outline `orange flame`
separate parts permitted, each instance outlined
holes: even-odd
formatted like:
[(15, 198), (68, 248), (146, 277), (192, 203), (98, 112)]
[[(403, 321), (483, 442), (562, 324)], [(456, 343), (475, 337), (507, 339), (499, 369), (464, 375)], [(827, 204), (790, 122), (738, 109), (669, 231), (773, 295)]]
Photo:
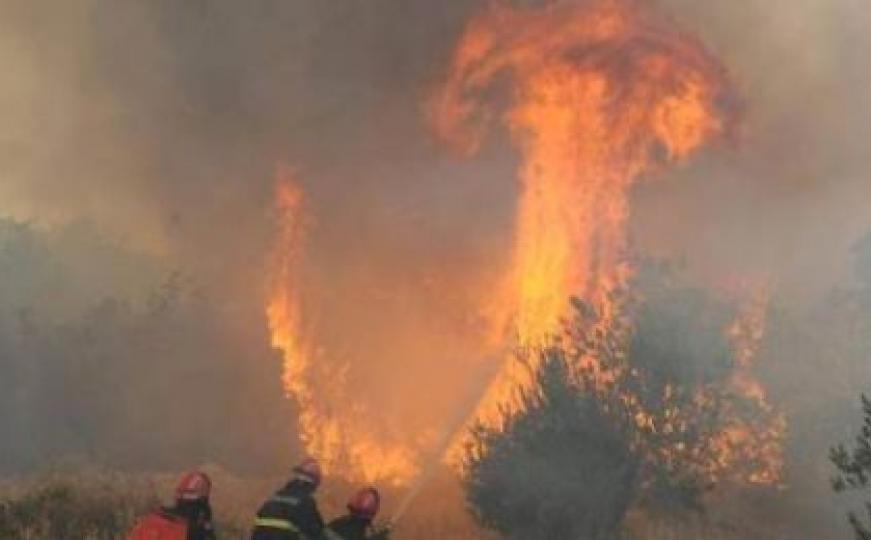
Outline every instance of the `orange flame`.
[[(669, 163), (680, 162), (706, 142), (724, 134), (729, 120), (720, 106), (728, 87), (723, 69), (696, 40), (681, 33), (640, 3), (626, 0), (603, 0), (592, 2), (564, 3), (541, 8), (516, 8), (497, 3), (471, 23), (456, 50), (447, 80), (431, 104), (433, 122), (440, 135), (466, 154), (474, 154), (481, 146), (487, 122), (493, 115), (491, 94), (502, 76), (511, 81), (510, 105), (503, 118), (523, 157), (520, 173), (522, 183), (513, 266), (501, 300), (505, 315), (495, 325), (510, 319), (521, 344), (538, 344), (557, 330), (571, 294), (593, 301), (608, 317), (613, 315), (607, 292), (622, 283), (631, 272), (625, 261), (629, 190), (635, 183)], [(509, 361), (482, 403), (480, 413), (495, 420), (499, 407), (511, 402), (514, 389), (527, 383), (529, 370)]]
[(299, 288), (299, 276), (293, 272), (298, 269), (303, 247), (304, 229), (301, 210), (302, 206), (302, 192), (293, 180), (292, 171), (283, 168), (279, 170), (275, 193), (275, 208), (278, 218), (279, 232), (278, 248), (274, 254), (273, 294), (271, 294), (267, 306), (267, 315), (272, 335), (272, 345), (285, 352), (283, 380), (285, 388), (301, 402), (309, 400), (309, 389), (302, 383), (307, 367), (303, 352), (305, 348), (300, 337), (301, 323)]
[(760, 291), (745, 306), (743, 311), (727, 331), (735, 348), (734, 355), (736, 367), (729, 382), (729, 389), (746, 402), (752, 404), (756, 410), (750, 417), (727, 411), (728, 423), (714, 444), (723, 460), (742, 460), (745, 466), (740, 479), (755, 484), (775, 484), (780, 481), (784, 465), (783, 446), (786, 430), (786, 418), (770, 402), (763, 386), (753, 373), (754, 362), (758, 356), (765, 330), (769, 299), (768, 291)]
[(301, 440), (307, 452), (321, 460), (327, 473), (338, 473), (350, 478), (366, 481), (385, 480), (400, 483), (406, 482), (416, 474), (417, 467), (410, 449), (399, 446), (385, 445), (364, 429), (370, 416), (363, 403), (348, 407), (347, 392), (342, 366), (337, 368), (326, 362), (313, 362), (317, 352), (307, 339), (303, 316), (301, 291), (304, 285), (302, 272), (306, 224), (303, 195), (290, 169), (280, 168), (277, 175), (275, 199), (275, 209), (278, 226), (278, 238), (272, 266), (275, 270), (266, 310), (274, 347), (282, 351), (284, 356), (284, 386), (289, 395), (295, 399), (299, 408), (299, 428)]
[[(683, 406), (673, 400), (675, 396), (671, 388), (665, 388), (662, 411), (646, 411), (628, 397), (631, 408), (639, 407), (636, 416), (639, 427), (658, 433), (681, 434), (694, 425), (701, 428), (702, 436), (655, 448), (649, 448), (649, 459), (674, 471), (686, 470), (712, 484), (728, 480), (740, 484), (777, 485), (781, 479), (784, 465), (783, 446), (786, 429), (786, 419), (769, 401), (763, 386), (752, 371), (764, 336), (768, 303), (768, 295), (761, 292), (752, 296), (726, 331), (733, 348), (732, 357), (735, 367), (725, 384), (708, 385), (695, 390), (691, 402)], [(696, 421), (703, 418), (701, 425)]]

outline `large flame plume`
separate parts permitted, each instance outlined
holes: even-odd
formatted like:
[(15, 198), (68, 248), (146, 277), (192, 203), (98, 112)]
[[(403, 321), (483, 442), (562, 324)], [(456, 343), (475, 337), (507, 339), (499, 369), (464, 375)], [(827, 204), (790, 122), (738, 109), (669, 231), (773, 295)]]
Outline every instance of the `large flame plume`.
[[(505, 318), (493, 322), (501, 331), (509, 320), (508, 332), (516, 334), (521, 344), (538, 344), (557, 330), (571, 294), (593, 302), (605, 315), (604, 324), (613, 313), (607, 293), (624, 281), (631, 270), (625, 262), (630, 190), (635, 183), (660, 171), (666, 165), (684, 160), (705, 143), (729, 133), (729, 87), (724, 70), (696, 39), (679, 32), (669, 21), (652, 12), (645, 3), (625, 0), (561, 2), (541, 8), (519, 8), (497, 3), (471, 23), (456, 50), (448, 79), (433, 101), (431, 111), (434, 124), (443, 137), (467, 155), (480, 149), (488, 120), (495, 116), (493, 93), (504, 78), (510, 86), (507, 111), (501, 116), (523, 157), (520, 173), (522, 191), (519, 203), (514, 260), (500, 300)], [(500, 407), (511, 402), (512, 391), (528, 380), (528, 370), (508, 362), (478, 413), (496, 419)]]

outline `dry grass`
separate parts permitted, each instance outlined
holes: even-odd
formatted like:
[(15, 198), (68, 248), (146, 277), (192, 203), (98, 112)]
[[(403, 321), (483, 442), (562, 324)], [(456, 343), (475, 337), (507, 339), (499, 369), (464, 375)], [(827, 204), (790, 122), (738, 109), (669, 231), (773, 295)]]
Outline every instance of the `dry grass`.
[[(33, 477), (0, 480), (0, 538), (14, 540), (99, 540), (122, 539), (137, 516), (166, 501), (176, 479), (176, 474), (122, 474), (79, 467), (58, 470)], [(477, 527), (464, 508), (457, 483), (439, 479), (424, 491), (395, 529), (395, 540), (496, 540), (493, 536)], [(279, 478), (238, 477), (219, 468), (205, 466), (214, 481), (213, 501), (220, 538), (225, 540), (246, 538), (251, 518), (262, 500), (286, 479)], [(722, 525), (711, 525), (710, 519), (690, 519), (680, 522), (656, 522), (641, 516), (629, 518), (625, 540), (762, 540), (786, 538), (770, 532)], [(330, 517), (341, 511), (345, 497), (353, 487), (333, 482), (318, 494), (324, 514)], [(392, 493), (388, 489), (385, 494), (387, 516), (402, 492)]]
[(0, 506), (0, 537), (11, 539), (109, 539), (120, 538), (137, 516), (158, 503), (153, 492), (141, 486), (132, 486), (126, 479), (112, 478), (108, 475), (89, 475), (87, 480), (52, 474), (35, 479), (3, 484)]

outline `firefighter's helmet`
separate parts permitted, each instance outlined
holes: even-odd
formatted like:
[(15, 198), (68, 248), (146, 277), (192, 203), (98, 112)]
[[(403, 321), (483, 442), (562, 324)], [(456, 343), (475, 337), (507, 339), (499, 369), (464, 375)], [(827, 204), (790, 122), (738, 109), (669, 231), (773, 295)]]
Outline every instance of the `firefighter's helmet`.
[(367, 487), (360, 490), (353, 495), (349, 501), (347, 507), (350, 513), (357, 517), (371, 521), (377, 514), (380, 508), (380, 493), (373, 487)]
[(175, 496), (176, 500), (195, 500), (209, 498), (211, 489), (211, 481), (208, 475), (199, 471), (191, 471), (186, 473), (180, 478), (175, 491)]
[(294, 468), (295, 478), (312, 484), (316, 487), (321, 483), (322, 476), (322, 472), (319, 462), (312, 458), (307, 458), (295, 467)]

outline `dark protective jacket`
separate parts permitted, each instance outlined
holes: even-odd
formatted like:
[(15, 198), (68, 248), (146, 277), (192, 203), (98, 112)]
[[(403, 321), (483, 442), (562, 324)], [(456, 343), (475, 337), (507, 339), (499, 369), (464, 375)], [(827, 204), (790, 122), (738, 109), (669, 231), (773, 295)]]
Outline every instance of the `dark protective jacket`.
[(369, 521), (361, 519), (352, 515), (347, 515), (338, 518), (330, 522), (327, 526), (328, 532), (325, 536), (330, 540), (366, 540), (369, 527)]
[(171, 516), (175, 516), (185, 519), (188, 524), (187, 540), (215, 540), (215, 533), (212, 516), (212, 511), (208, 499), (200, 499), (196, 500), (178, 500), (174, 506), (162, 508), (161, 512)]
[(323, 532), (324, 523), (313, 496), (314, 488), (311, 484), (298, 480), (294, 480), (278, 491), (263, 504), (258, 512), (252, 533), (251, 540), (319, 540)]
[(377, 531), (373, 529), (369, 520), (364, 519), (351, 515), (347, 515), (338, 518), (330, 522), (327, 526), (324, 536), (327, 540), (386, 540), (388, 537), (387, 530)]

